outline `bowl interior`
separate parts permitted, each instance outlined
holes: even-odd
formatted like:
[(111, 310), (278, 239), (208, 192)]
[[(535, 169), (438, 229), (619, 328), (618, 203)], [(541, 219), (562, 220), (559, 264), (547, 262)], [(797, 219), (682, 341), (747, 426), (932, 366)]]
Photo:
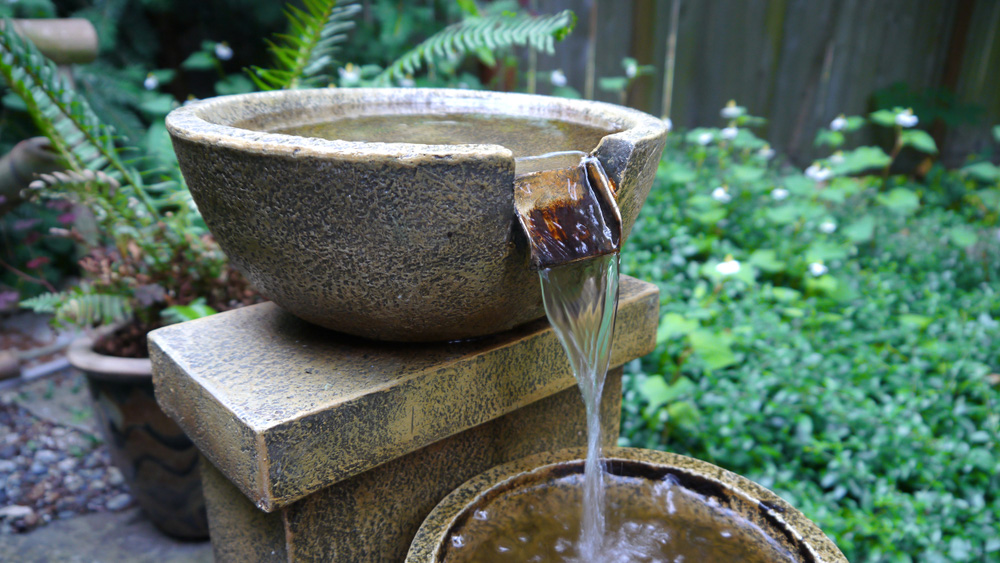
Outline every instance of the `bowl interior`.
[[(608, 465), (606, 559), (613, 561), (725, 561), (754, 563), (814, 561), (788, 541), (788, 528), (776, 520), (761, 519), (756, 507), (725, 486), (692, 473), (628, 460), (612, 460)], [(581, 527), (583, 485), (583, 461), (578, 461), (540, 468), (505, 481), (477, 498), (458, 514), (439, 549), (437, 560), (450, 562), (477, 561), (571, 561), (588, 559), (576, 550)]]

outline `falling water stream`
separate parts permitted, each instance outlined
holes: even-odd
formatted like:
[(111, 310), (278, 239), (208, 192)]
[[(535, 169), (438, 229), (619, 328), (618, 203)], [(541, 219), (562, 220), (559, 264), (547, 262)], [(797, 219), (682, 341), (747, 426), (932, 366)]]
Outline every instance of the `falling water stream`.
[(576, 262), (544, 269), (539, 272), (546, 313), (568, 357), (585, 403), (588, 434), (588, 452), (585, 464), (584, 488), (580, 545), (579, 552), (593, 555), (595, 561), (603, 560), (605, 525), (605, 472), (600, 463), (602, 448), (600, 404), (610, 359), (611, 337), (614, 329), (619, 292), (619, 257), (618, 252)]

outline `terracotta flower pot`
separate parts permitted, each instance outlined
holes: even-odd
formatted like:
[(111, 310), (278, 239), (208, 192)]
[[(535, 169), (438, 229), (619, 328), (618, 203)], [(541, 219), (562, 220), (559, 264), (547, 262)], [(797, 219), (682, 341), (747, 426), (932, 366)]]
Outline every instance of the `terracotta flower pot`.
[[(846, 558), (815, 524), (775, 494), (745, 478), (708, 463), (680, 455), (651, 450), (618, 448), (605, 452), (609, 471), (608, 504), (630, 514), (626, 526), (634, 526), (647, 537), (658, 532), (670, 540), (663, 543), (673, 549), (686, 541), (701, 554), (689, 554), (685, 561), (746, 561), (830, 563), (847, 563)], [(534, 455), (487, 471), (470, 480), (444, 498), (422, 524), (410, 547), (407, 563), (426, 563), (451, 561), (512, 560), (504, 555), (514, 543), (540, 541), (548, 533), (545, 518), (558, 519), (555, 535), (576, 537), (572, 527), (558, 528), (568, 522), (564, 515), (581, 509), (585, 449), (577, 448)], [(661, 532), (637, 527), (637, 523), (662, 522)], [(612, 516), (608, 513), (610, 537)]]
[(198, 451), (179, 427), (162, 412), (155, 399), (150, 360), (107, 356), (93, 352), (93, 339), (81, 338), (72, 344), (68, 353), (70, 363), (85, 374), (103, 435), (110, 449), (113, 461), (122, 472), (134, 497), (152, 522), (165, 534), (182, 539), (202, 539), (208, 537), (208, 527), (198, 465)]

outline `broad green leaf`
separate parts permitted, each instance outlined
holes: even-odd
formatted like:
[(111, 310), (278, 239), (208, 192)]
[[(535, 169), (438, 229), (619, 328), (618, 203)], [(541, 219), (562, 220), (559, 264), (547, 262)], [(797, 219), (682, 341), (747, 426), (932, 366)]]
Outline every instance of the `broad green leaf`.
[(253, 92), (255, 87), (251, 79), (245, 75), (241, 74), (232, 74), (215, 84), (215, 90), (220, 95), (229, 95)]
[(209, 70), (215, 68), (217, 59), (209, 53), (205, 51), (198, 51), (193, 53), (181, 63), (181, 68), (188, 70)]
[(961, 248), (965, 248), (971, 246), (977, 242), (977, 236), (975, 231), (966, 227), (959, 226), (953, 227), (948, 230), (948, 238), (952, 243)]
[(867, 215), (850, 224), (842, 230), (843, 234), (851, 241), (857, 243), (867, 242), (872, 239), (874, 233), (875, 223), (875, 219), (872, 215)]
[(874, 146), (863, 146), (853, 150), (844, 152), (842, 162), (831, 167), (833, 172), (838, 175), (851, 175), (860, 173), (867, 170), (883, 168), (891, 163), (891, 159), (881, 148)]
[(696, 330), (690, 334), (692, 348), (706, 363), (710, 369), (717, 370), (735, 364), (737, 359), (731, 348), (732, 336), (722, 333), (710, 332), (706, 330)]
[(839, 245), (827, 242), (815, 242), (809, 248), (806, 253), (806, 260), (809, 262), (821, 261), (826, 262), (837, 260), (841, 260), (847, 257), (848, 253), (847, 249)]
[(826, 146), (834, 148), (840, 147), (844, 143), (845, 139), (843, 133), (823, 128), (821, 128), (817, 133), (817, 135), (814, 141), (814, 145), (818, 147)]
[(846, 195), (844, 191), (831, 185), (825, 189), (819, 191), (818, 195), (819, 199), (833, 203), (839, 204), (845, 202)]
[(872, 113), (869, 116), (875, 124), (886, 127), (896, 127), (896, 112), (889, 110), (883, 109)]
[(796, 205), (784, 205), (782, 206), (769, 208), (764, 212), (769, 221), (778, 225), (783, 225), (790, 224), (798, 220), (801, 215), (801, 208)]
[(903, 314), (898, 317), (901, 324), (922, 330), (928, 327), (933, 320), (931, 317), (914, 314)]
[(660, 344), (674, 338), (689, 334), (699, 327), (699, 323), (695, 320), (689, 320), (676, 313), (667, 313), (661, 320), (657, 331), (656, 342)]
[(938, 149), (934, 140), (926, 131), (915, 129), (911, 129), (901, 132), (901, 142), (903, 146), (908, 146), (927, 154), (938, 154)]
[(150, 114), (157, 116), (161, 119), (175, 107), (175, 101), (171, 95), (163, 94), (153, 94), (145, 96), (139, 106), (141, 110)]
[(991, 209), (995, 209), (1000, 208), (1000, 190), (996, 189), (988, 188), (976, 191), (975, 193), (980, 199), (983, 205)]
[(996, 141), (1000, 143), (1000, 125), (995, 125), (992, 129), (993, 136)]
[(846, 124), (843, 131), (851, 132), (855, 131), (861, 128), (866, 122), (864, 118), (860, 116), (848, 116), (846, 119)]
[(977, 180), (986, 183), (992, 183), (1000, 179), (1000, 168), (988, 161), (984, 161), (965, 166), (960, 170)]
[(668, 405), (667, 412), (670, 420), (673, 424), (682, 426), (692, 424), (696, 422), (701, 418), (701, 414), (696, 405), (688, 401), (679, 401)]
[(774, 287), (772, 290), (773, 295), (778, 302), (789, 303), (797, 301), (801, 298), (801, 293), (798, 291), (790, 288), (782, 287)]
[(774, 273), (783, 272), (786, 268), (786, 263), (778, 259), (775, 251), (771, 249), (758, 249), (752, 253), (749, 259), (749, 263), (767, 272)]
[(907, 215), (911, 214), (918, 209), (920, 204), (919, 199), (912, 191), (904, 188), (895, 188), (886, 194), (881, 194), (877, 197), (877, 201), (882, 205), (894, 212), (901, 215)]
[(721, 220), (727, 216), (727, 209), (722, 207), (717, 207), (717, 208), (701, 211), (696, 211), (692, 210), (688, 212), (688, 215), (699, 222), (703, 224), (711, 226), (716, 224)]
[(601, 90), (608, 91), (619, 92), (625, 89), (629, 83), (626, 77), (605, 77), (599, 79), (599, 86)]
[(185, 306), (181, 306), (177, 305), (166, 308), (161, 314), (164, 320), (173, 323), (189, 321), (201, 318), (215, 314), (217, 311), (205, 303), (203, 297)]
[(656, 375), (648, 378), (638, 387), (643, 396), (650, 404), (648, 408), (653, 411), (664, 405), (671, 403), (677, 399), (693, 391), (696, 387), (694, 383), (686, 377), (680, 377), (672, 384), (667, 384), (664, 377)]
[(719, 129), (715, 128), (694, 128), (685, 135), (685, 141), (690, 144), (699, 144), (699, 139), (705, 134), (711, 134), (713, 141), (718, 138)]
[(673, 162), (667, 162), (661, 166), (658, 172), (658, 176), (662, 177), (667, 184), (685, 184), (694, 181), (697, 177), (696, 172), (685, 165)]
[(799, 308), (790, 307), (780, 308), (780, 312), (785, 316), (791, 318), (802, 318), (805, 314), (803, 310)]
[(763, 177), (766, 171), (762, 168), (754, 166), (734, 165), (731, 169), (734, 179), (738, 181), (751, 182), (758, 180)]
[(815, 182), (802, 174), (794, 174), (784, 178), (783, 183), (786, 189), (788, 189), (790, 193), (798, 195), (809, 195), (815, 191)]
[(825, 275), (815, 278), (811, 277), (807, 278), (805, 282), (806, 287), (809, 291), (821, 293), (832, 296), (838, 290), (838, 282), (836, 278), (830, 275)]

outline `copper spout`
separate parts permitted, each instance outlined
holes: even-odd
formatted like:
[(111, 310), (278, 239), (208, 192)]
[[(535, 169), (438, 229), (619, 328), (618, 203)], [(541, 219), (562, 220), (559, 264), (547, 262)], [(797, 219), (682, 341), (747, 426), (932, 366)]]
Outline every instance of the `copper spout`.
[(622, 222), (616, 199), (616, 189), (605, 173), (600, 161), (592, 156), (586, 156), (574, 167), (540, 171), (515, 177), (515, 205), (519, 221), (530, 243), (531, 265), (532, 269), (541, 269), (611, 253), (619, 250), (622, 227)]

